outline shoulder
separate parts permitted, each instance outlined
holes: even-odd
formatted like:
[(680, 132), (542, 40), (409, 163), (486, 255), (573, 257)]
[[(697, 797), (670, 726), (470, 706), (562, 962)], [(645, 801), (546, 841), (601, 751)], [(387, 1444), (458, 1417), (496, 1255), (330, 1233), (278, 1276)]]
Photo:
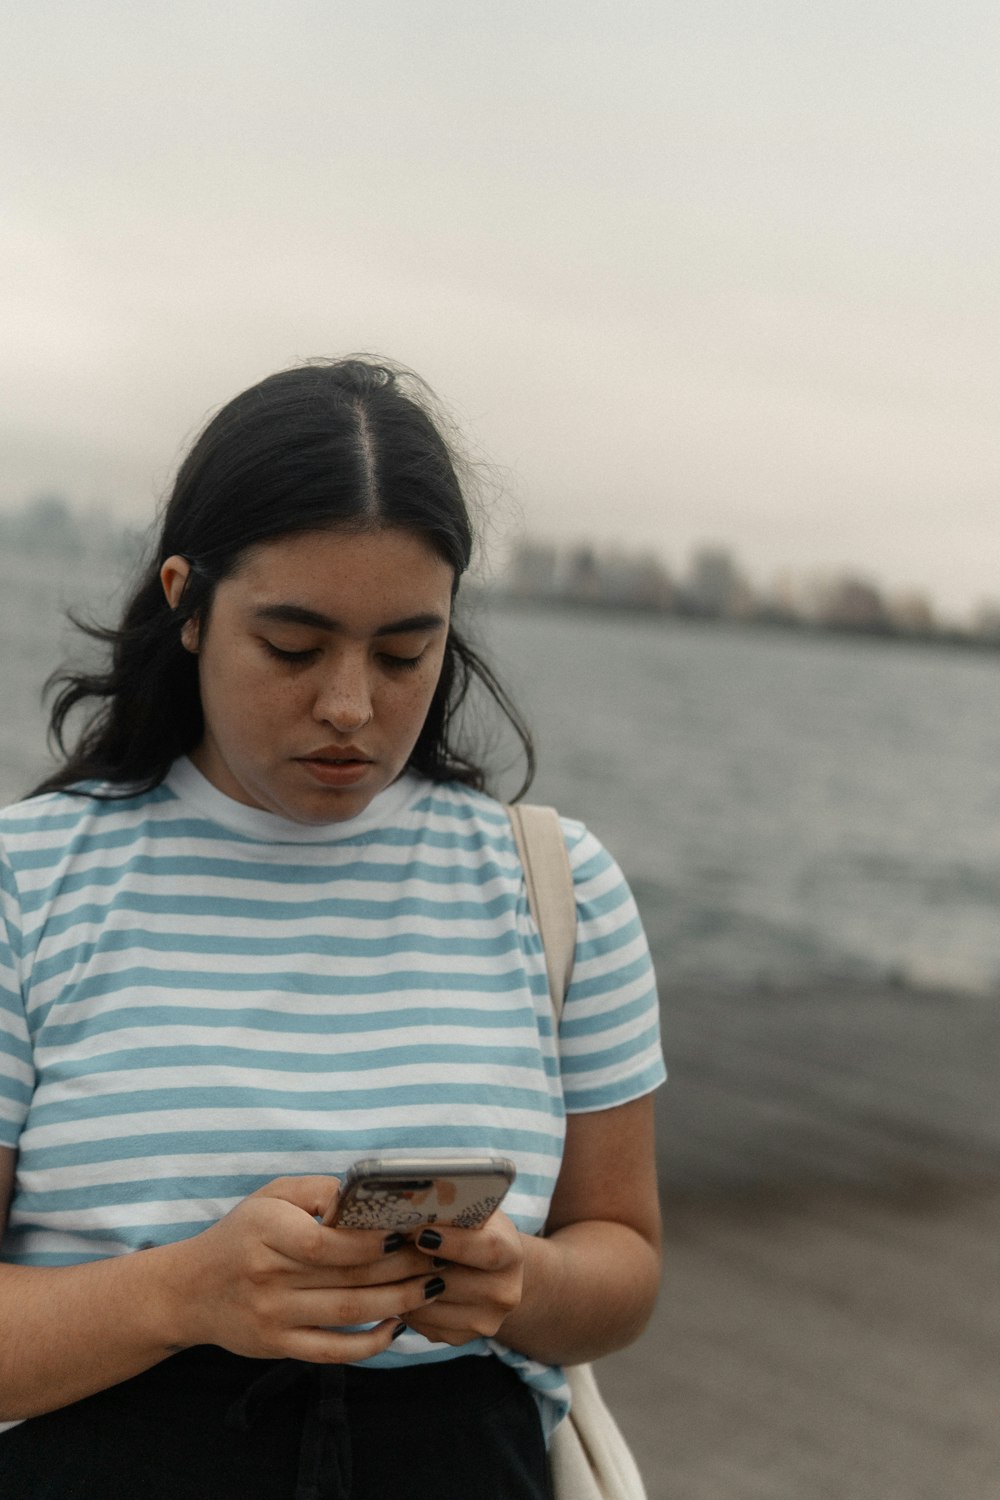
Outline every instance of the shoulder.
[(161, 802), (175, 800), (163, 783), (149, 791), (133, 791), (130, 787), (98, 782), (84, 782), (69, 789), (42, 793), (11, 804), (0, 810), (0, 830), (18, 829), (23, 826), (68, 826), (95, 819), (131, 816)]
[(574, 879), (577, 883), (591, 879), (596, 873), (612, 871), (623, 881), (624, 877), (615, 859), (593, 832), (582, 821), (560, 815), (559, 819)]
[[(522, 888), (523, 872), (507, 806), (493, 797), (454, 782), (436, 783), (425, 782), (421, 794), (411, 805), (410, 811), (428, 845), (448, 850), (464, 866), (473, 861), (482, 880), (496, 874)], [(558, 815), (571, 871), (579, 921), (584, 924), (623, 926), (637, 922), (634, 899), (620, 865), (596, 835), (579, 819)]]
[(162, 787), (141, 794), (109, 795), (114, 789), (94, 785), (68, 791), (50, 792), (18, 802), (0, 810), (0, 848), (6, 861), (15, 866), (27, 861), (36, 864), (45, 863), (87, 843), (99, 842), (103, 839), (120, 839), (122, 834), (143, 824), (153, 808), (172, 799)]
[(506, 807), (493, 797), (457, 782), (433, 783), (425, 780), (421, 793), (411, 805), (412, 816), (424, 828), (440, 837), (492, 847), (509, 852), (513, 847), (513, 838)]
[[(516, 844), (507, 804), (486, 793), (478, 791), (456, 782), (424, 783), (421, 795), (410, 805), (416, 820), (440, 832), (473, 837), (505, 854), (516, 853)], [(593, 833), (580, 820), (559, 815), (559, 821), (574, 877), (589, 878), (597, 868), (617, 868), (613, 859)]]
[(625, 878), (617, 862), (597, 836), (580, 820), (562, 815), (554, 808), (557, 815), (578, 901), (588, 893), (613, 887), (628, 888)]
[(53, 841), (71, 840), (77, 830), (89, 818), (91, 798), (59, 791), (28, 798), (0, 810), (0, 844), (8, 858), (15, 861), (20, 851), (37, 849)]

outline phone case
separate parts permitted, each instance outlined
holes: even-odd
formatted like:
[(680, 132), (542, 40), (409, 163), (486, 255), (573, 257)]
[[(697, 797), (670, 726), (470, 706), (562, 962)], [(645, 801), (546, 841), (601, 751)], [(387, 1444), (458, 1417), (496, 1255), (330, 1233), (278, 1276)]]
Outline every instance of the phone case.
[(402, 1230), (438, 1223), (470, 1228), (479, 1227), (502, 1202), (515, 1174), (514, 1165), (504, 1157), (468, 1159), (373, 1158), (355, 1163), (346, 1176), (334, 1222), (339, 1227)]

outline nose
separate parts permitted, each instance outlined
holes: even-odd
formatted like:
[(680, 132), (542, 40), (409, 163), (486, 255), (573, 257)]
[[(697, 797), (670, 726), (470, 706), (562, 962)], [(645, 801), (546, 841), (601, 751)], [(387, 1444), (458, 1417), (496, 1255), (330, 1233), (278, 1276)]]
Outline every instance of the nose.
[(373, 717), (371, 689), (366, 668), (362, 662), (340, 660), (329, 670), (319, 687), (314, 703), (313, 714), (316, 719), (343, 734), (350, 734), (367, 724)]

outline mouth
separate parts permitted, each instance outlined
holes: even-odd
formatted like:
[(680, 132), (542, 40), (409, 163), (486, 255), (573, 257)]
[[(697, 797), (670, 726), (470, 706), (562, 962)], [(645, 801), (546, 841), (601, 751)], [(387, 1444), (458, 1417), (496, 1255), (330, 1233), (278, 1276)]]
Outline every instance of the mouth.
[(367, 764), (373, 763), (367, 757), (355, 756), (341, 757), (319, 756), (306, 756), (299, 758), (302, 763), (308, 764), (331, 765), (344, 765)]
[(325, 750), (297, 758), (297, 763), (316, 781), (323, 785), (335, 787), (349, 785), (363, 778), (374, 764), (373, 759), (351, 746), (334, 752)]
[(337, 746), (326, 747), (298, 758), (302, 763), (317, 764), (352, 764), (359, 763), (372, 764), (372, 758), (359, 748), (352, 745), (341, 747)]

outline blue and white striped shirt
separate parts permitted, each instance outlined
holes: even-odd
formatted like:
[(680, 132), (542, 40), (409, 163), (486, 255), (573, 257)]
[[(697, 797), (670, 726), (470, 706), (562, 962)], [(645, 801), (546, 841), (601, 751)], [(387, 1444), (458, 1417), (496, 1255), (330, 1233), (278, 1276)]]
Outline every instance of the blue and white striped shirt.
[[(114, 802), (60, 793), (29, 800), (0, 813), (0, 1143), (19, 1150), (17, 1180), (2, 1258), (22, 1264), (62, 1266), (180, 1240), (215, 1222), (246, 1195), (281, 1174), (342, 1174), (353, 1159), (383, 1150), (486, 1151), (512, 1157), (519, 1175), (504, 1208), (523, 1232), (542, 1229), (559, 1169), (566, 1112), (606, 1109), (648, 1093), (664, 1078), (653, 970), (633, 899), (616, 864), (581, 824), (563, 820), (578, 900), (578, 945), (558, 1038), (554, 1036), (543, 954), (505, 811), (486, 795), (406, 775), (350, 821), (317, 827), (293, 823), (225, 797), (185, 758), (153, 792)], [(562, 1405), (562, 1374), (485, 1342), (516, 1366), (555, 1414)], [(465, 1353), (407, 1333), (374, 1362), (388, 1366)]]

